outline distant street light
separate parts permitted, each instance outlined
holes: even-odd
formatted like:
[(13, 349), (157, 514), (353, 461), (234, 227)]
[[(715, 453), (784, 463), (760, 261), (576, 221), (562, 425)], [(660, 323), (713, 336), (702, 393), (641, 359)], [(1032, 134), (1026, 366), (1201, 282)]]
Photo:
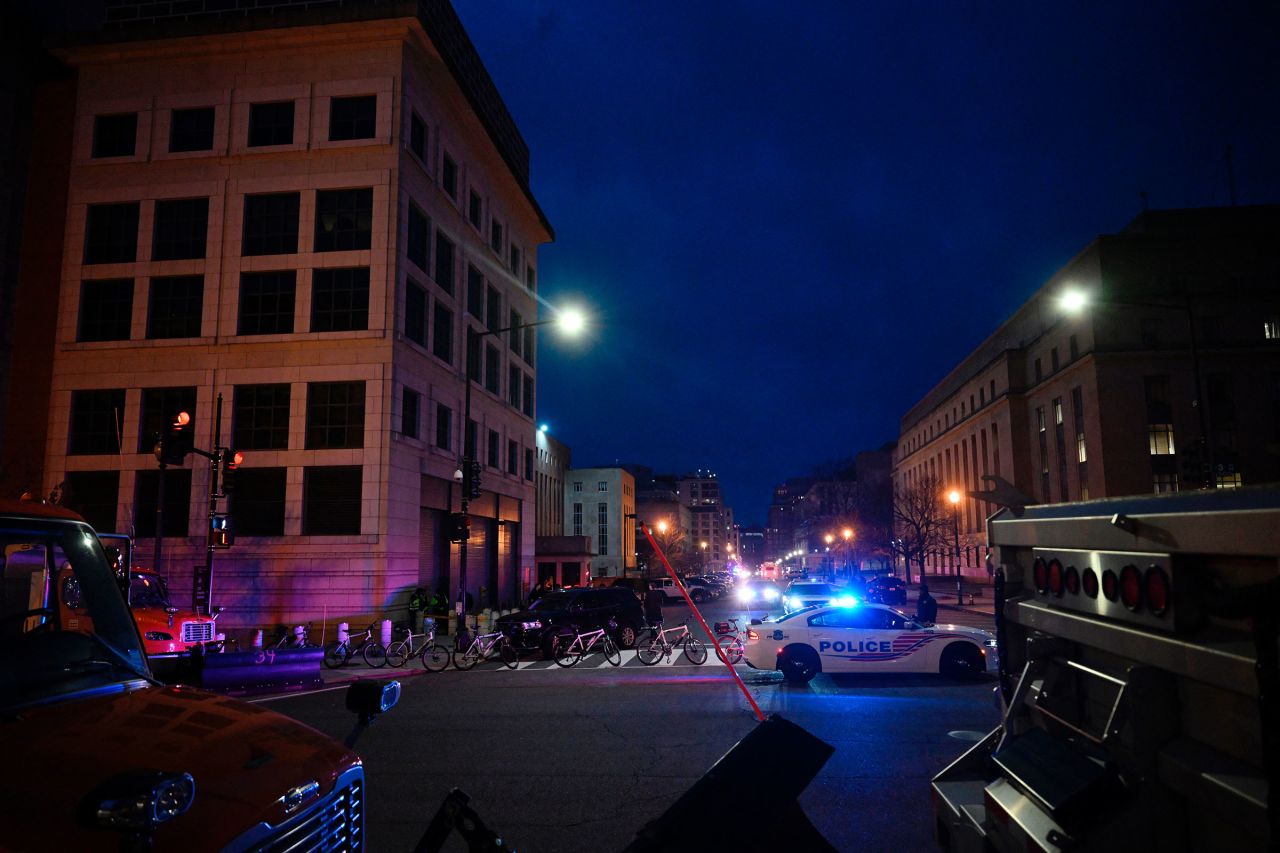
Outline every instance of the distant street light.
[(960, 563), (960, 551), (958, 530), (959, 526), (959, 506), (962, 496), (958, 490), (953, 489), (948, 492), (947, 497), (953, 508), (954, 552), (956, 574), (957, 604), (962, 603), (962, 573)]
[(860, 566), (856, 566), (857, 561), (851, 559), (852, 555), (852, 541), (854, 534), (852, 527), (846, 527), (840, 532), (845, 544), (846, 554), (846, 570), (852, 572), (853, 567), (857, 567), (860, 571)]

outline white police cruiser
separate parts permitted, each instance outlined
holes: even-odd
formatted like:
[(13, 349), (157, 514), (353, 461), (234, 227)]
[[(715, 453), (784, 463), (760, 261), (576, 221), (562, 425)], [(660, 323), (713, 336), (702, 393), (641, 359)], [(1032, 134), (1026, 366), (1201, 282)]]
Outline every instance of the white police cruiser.
[(779, 669), (790, 682), (806, 683), (819, 673), (937, 673), (957, 677), (973, 676), (995, 668), (995, 635), (979, 629), (947, 624), (925, 627), (886, 605), (862, 603), (842, 606), (812, 606), (760, 622), (753, 621), (748, 630), (744, 658), (753, 669)]

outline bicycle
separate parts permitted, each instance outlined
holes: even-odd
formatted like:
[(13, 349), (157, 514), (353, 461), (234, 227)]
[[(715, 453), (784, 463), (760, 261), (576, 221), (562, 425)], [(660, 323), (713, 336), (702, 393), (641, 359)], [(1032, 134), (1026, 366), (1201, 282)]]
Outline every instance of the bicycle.
[[(677, 628), (671, 628), (654, 631), (648, 645), (637, 647), (637, 656), (643, 665), (652, 666), (665, 657), (669, 657), (676, 648), (681, 648), (684, 657), (695, 665), (701, 665), (707, 658), (707, 651), (704, 645), (692, 635), (686, 623)], [(674, 639), (668, 639), (668, 634), (676, 634)]]
[(744, 656), (745, 646), (744, 642), (746, 633), (745, 629), (740, 627), (736, 618), (732, 618), (715, 624), (717, 635), (714, 643), (718, 657), (722, 660), (732, 665), (740, 662)]
[[(436, 641), (434, 624), (422, 634), (414, 634), (408, 626), (401, 625), (396, 628), (397, 634), (402, 638), (392, 642), (386, 649), (386, 662), (393, 667), (403, 666), (410, 658), (420, 657), (423, 665), (428, 671), (437, 672), (446, 668), (449, 662), (449, 651)], [(421, 645), (414, 645), (419, 638), (423, 641)]]
[(486, 634), (472, 633), (473, 639), (465, 650), (457, 648), (453, 649), (452, 658), (455, 667), (460, 670), (469, 670), (478, 662), (491, 659), (496, 650), (504, 665), (511, 669), (515, 669), (518, 662), (518, 655), (507, 636), (501, 630)]
[(373, 639), (377, 622), (373, 622), (359, 635), (349, 635), (347, 640), (336, 640), (325, 646), (323, 661), (326, 667), (333, 669), (346, 665), (358, 650), (366, 664), (374, 668), (380, 668), (386, 664), (386, 650), (381, 643)]
[(621, 655), (608, 630), (617, 630), (616, 620), (610, 620), (608, 629), (600, 628), (583, 634), (577, 625), (572, 626), (575, 635), (571, 641), (567, 633), (559, 635), (553, 642), (552, 656), (557, 665), (568, 668), (575, 665), (598, 645), (606, 660), (614, 667), (621, 665)]
[(297, 626), (291, 631), (286, 627), (282, 625), (279, 639), (269, 647), (276, 649), (301, 648), (310, 647), (309, 637), (310, 623), (306, 626)]

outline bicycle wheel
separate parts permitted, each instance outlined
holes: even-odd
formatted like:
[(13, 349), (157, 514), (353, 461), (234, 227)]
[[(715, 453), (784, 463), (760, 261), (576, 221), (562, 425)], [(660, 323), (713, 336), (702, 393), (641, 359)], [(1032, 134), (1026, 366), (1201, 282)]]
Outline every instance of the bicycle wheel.
[(449, 651), (442, 645), (438, 643), (432, 643), (423, 648), (421, 658), (424, 668), (431, 672), (439, 672), (447, 668), (450, 661)]
[(456, 668), (460, 670), (468, 670), (475, 666), (479, 658), (474, 642), (471, 646), (464, 650), (454, 649), (452, 655), (452, 660)]
[(325, 666), (331, 669), (335, 669), (341, 667), (349, 660), (350, 654), (350, 650), (348, 644), (339, 640), (335, 640), (325, 646), (324, 651), (323, 662)]
[(361, 650), (362, 657), (367, 665), (373, 668), (381, 668), (387, 664), (387, 650), (380, 642), (374, 641), (370, 641), (363, 646)]
[(655, 638), (646, 645), (637, 647), (637, 656), (643, 665), (651, 666), (657, 663), (664, 655), (664, 647), (660, 640)]
[(387, 648), (385, 658), (387, 664), (393, 667), (400, 667), (404, 665), (410, 656), (412, 651), (409, 640), (402, 640), (391, 643)]
[(518, 654), (508, 638), (504, 637), (500, 640), (499, 649), (499, 653), (504, 664), (510, 669), (516, 669), (518, 662)]
[(621, 656), (617, 647), (609, 636), (605, 635), (602, 639), (602, 647), (605, 658), (612, 666), (616, 667), (621, 664)]
[(558, 666), (567, 668), (576, 665), (582, 656), (581, 645), (576, 636), (561, 635), (554, 639), (552, 645), (552, 657)]
[(736, 635), (722, 635), (716, 639), (715, 647), (717, 655), (721, 660), (731, 664), (736, 664), (740, 662), (743, 656), (743, 647)]
[(707, 660), (707, 652), (706, 648), (702, 642), (692, 637), (687, 637), (684, 643), (683, 654), (688, 660), (696, 665), (701, 665)]

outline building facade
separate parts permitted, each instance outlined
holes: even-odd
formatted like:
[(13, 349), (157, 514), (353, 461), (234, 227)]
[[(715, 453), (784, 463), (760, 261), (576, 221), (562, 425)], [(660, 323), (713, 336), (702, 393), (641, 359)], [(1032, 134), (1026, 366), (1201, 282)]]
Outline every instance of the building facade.
[[(1274, 251), (1280, 232), (1280, 206), (1152, 211), (1140, 215), (1120, 233), (1096, 238), (903, 417), (892, 473), (898, 491), (924, 481), (965, 493), (956, 512), (961, 567), (967, 573), (985, 576), (985, 518), (996, 506), (970, 498), (967, 492), (985, 489), (983, 475), (1001, 476), (1034, 503), (1051, 503), (1206, 487), (1223, 489), (1280, 479), (1280, 261)], [(954, 542), (930, 558), (933, 570), (953, 571), (956, 563)]]
[[(280, 1), (266, 14), (219, 15), (210, 1), (180, 21), (142, 21), (97, 33), (54, 50), (78, 75), (61, 280), (22, 283), (60, 291), (44, 483), (102, 529), (134, 530), (143, 559), (155, 555), (178, 595), (201, 584), (213, 471), (195, 454), (161, 475), (153, 452), (156, 436), (181, 410), (190, 414), (186, 440), (206, 451), (222, 445), (245, 455), (228, 500), (217, 502), (234, 520), (235, 546), (217, 553), (210, 594), (228, 628), (321, 619), (357, 622), (400, 608), (414, 588), (471, 593), (477, 606), (510, 606), (531, 580), (535, 512), (535, 342), (530, 328), (496, 337), (490, 331), (536, 320), (536, 249), (554, 234), (528, 188), (528, 151), (452, 9), (444, 0), (415, 5), (372, 4), (316, 10)], [(457, 477), (464, 445), (482, 463), (481, 493), (473, 502), (466, 578), (443, 524), (461, 498)], [(464, 368), (473, 379), (469, 423), (464, 416)]]
[(636, 564), (635, 522), (636, 510), (635, 479), (630, 472), (616, 467), (571, 469), (567, 471), (565, 496), (566, 536), (587, 536), (595, 547), (590, 566), (590, 578), (613, 578), (625, 576)]
[(564, 507), (565, 473), (571, 466), (571, 452), (568, 446), (554, 438), (546, 430), (538, 429), (536, 436), (535, 481), (536, 501), (536, 535), (540, 537), (556, 537), (564, 535), (565, 527)]

